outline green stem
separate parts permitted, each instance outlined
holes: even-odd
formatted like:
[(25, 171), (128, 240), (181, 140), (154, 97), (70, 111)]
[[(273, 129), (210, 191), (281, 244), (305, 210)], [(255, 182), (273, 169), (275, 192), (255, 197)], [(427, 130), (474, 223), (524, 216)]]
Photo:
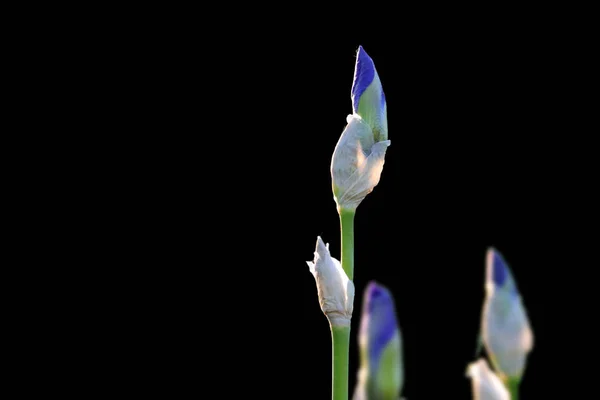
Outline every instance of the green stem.
[(510, 396), (511, 400), (518, 400), (519, 398), (518, 387), (519, 389), (519, 381), (516, 379), (508, 379), (506, 385), (510, 394)]
[[(350, 337), (350, 327), (336, 326), (331, 326), (332, 338), (332, 400), (348, 400), (349, 341)], [(349, 279), (353, 280), (354, 258), (354, 219), (355, 211), (340, 209), (339, 211), (341, 230), (341, 264)]]
[(341, 264), (349, 279), (353, 281), (354, 259), (354, 222), (355, 210), (350, 210), (340, 209), (339, 211), (341, 227)]
[(332, 349), (333, 353), (332, 362), (332, 400), (348, 400), (348, 375), (349, 349), (350, 327), (341, 327), (331, 326), (332, 338)]

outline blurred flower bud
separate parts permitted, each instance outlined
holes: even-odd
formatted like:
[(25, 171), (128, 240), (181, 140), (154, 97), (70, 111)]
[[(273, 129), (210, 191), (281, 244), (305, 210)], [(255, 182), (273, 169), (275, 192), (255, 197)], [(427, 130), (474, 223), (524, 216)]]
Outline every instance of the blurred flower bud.
[(360, 325), (359, 339), (360, 361), (357, 384), (353, 400), (398, 400), (403, 385), (404, 373), (402, 354), (402, 338), (400, 329), (397, 321), (393, 297), (387, 288), (371, 280), (365, 290)]
[(473, 400), (510, 400), (510, 396), (508, 391), (500, 379), (489, 367), (486, 361), (482, 358), (475, 362), (470, 364), (467, 369), (467, 376), (471, 378), (472, 382), (472, 386)]
[(320, 236), (318, 237), (313, 262), (308, 261), (307, 264), (316, 281), (320, 306), (332, 326), (350, 326), (350, 323), (353, 309), (354, 293), (354, 283), (348, 278), (339, 261), (331, 257), (329, 251), (329, 246), (324, 244)]
[(484, 304), (482, 320), (482, 336), (484, 345), (489, 356), (499, 375), (503, 380), (510, 379), (520, 380), (525, 368), (527, 355), (533, 347), (533, 335), (526, 312), (516, 285), (509, 268), (502, 256), (494, 249), (489, 249), (486, 258), (486, 299)]

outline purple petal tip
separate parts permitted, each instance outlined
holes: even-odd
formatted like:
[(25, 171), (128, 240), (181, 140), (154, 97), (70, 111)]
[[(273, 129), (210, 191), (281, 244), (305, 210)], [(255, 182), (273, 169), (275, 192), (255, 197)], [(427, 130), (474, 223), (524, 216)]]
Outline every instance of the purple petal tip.
[(369, 346), (369, 356), (370, 362), (376, 365), (383, 350), (395, 333), (398, 327), (395, 311), (394, 299), (390, 292), (385, 286), (381, 285), (374, 281), (370, 281), (365, 290), (364, 309), (363, 313), (367, 313), (364, 317), (368, 317), (368, 325), (367, 330)]
[(356, 60), (354, 78), (351, 95), (353, 106), (353, 111), (356, 112), (358, 108), (360, 97), (371, 83), (373, 81), (375, 74), (375, 67), (373, 61), (363, 48), (362, 46), (359, 46)]
[(494, 248), (490, 248), (488, 251), (487, 260), (489, 267), (491, 275), (490, 277), (496, 286), (503, 286), (506, 280), (508, 272), (507, 271), (507, 266), (501, 254)]
[(497, 288), (507, 288), (511, 294), (518, 296), (518, 290), (508, 265), (501, 253), (492, 247), (488, 249), (487, 258), (488, 280), (492, 281)]

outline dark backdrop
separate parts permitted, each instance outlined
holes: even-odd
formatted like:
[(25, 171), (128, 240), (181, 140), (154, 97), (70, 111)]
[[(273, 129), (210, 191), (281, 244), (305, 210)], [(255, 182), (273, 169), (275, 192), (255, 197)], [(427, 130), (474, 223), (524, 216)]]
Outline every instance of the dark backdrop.
[(267, 359), (266, 378), (291, 390), (297, 398), (324, 399), (330, 398), (330, 338), (328, 324), (319, 307), (314, 280), (305, 262), (312, 259), (317, 234), (330, 244), (331, 253), (338, 258), (340, 245), (338, 219), (332, 195), (329, 168), (332, 153), (351, 108), (350, 96), (356, 49), (361, 44), (375, 62), (387, 97), (390, 143), (380, 183), (358, 208), (355, 229), (355, 311), (352, 328), (350, 382), (353, 389), (358, 359), (356, 340), (364, 286), (373, 279), (389, 287), (395, 296), (404, 341), (406, 380), (403, 395), (409, 399), (470, 398), (470, 382), (465, 376), (466, 365), (474, 359), (484, 293), (484, 256), (489, 245), (497, 248), (511, 265), (528, 311), (536, 339), (521, 388), (523, 399), (567, 398), (580, 388), (566, 377), (577, 376), (572, 348), (584, 315), (581, 308), (592, 295), (580, 288), (593, 250), (591, 237), (584, 233), (592, 192), (590, 149), (584, 146), (564, 90), (570, 79), (560, 72), (568, 53), (556, 51), (555, 39), (533, 28), (488, 30), (439, 29), (432, 32), (427, 28), (385, 34), (327, 36), (278, 45), (269, 42), (261, 52), (269, 53), (265, 67), (273, 74), (273, 103), (255, 110), (274, 117), (271, 147), (263, 153), (260, 189), (250, 192), (260, 211), (252, 221), (262, 228), (257, 267), (269, 283), (264, 303), (248, 315), (265, 312), (272, 327), (261, 329), (260, 354)]
[[(160, 44), (168, 72), (157, 70), (169, 95), (161, 98), (167, 113), (152, 152), (144, 153), (155, 170), (146, 174), (152, 188), (147, 197), (158, 201), (140, 220), (151, 238), (141, 252), (156, 269), (141, 267), (150, 283), (135, 283), (147, 293), (132, 310), (149, 322), (145, 329), (153, 338), (139, 357), (156, 371), (143, 381), (148, 388), (161, 384), (166, 392), (217, 390), (216, 398), (242, 397), (329, 399), (331, 378), (331, 344), (328, 324), (319, 307), (315, 283), (305, 262), (312, 259), (317, 235), (329, 243), (332, 254), (339, 258), (339, 228), (329, 169), (332, 152), (351, 112), (350, 93), (357, 47), (361, 44), (375, 62), (387, 98), (390, 145), (380, 183), (358, 208), (355, 227), (355, 311), (352, 328), (350, 383), (353, 390), (358, 362), (356, 339), (363, 288), (375, 279), (393, 292), (404, 340), (405, 384), (403, 395), (409, 399), (470, 398), (470, 381), (465, 377), (466, 365), (474, 360), (484, 292), (484, 255), (489, 246), (497, 247), (511, 266), (529, 314), (536, 340), (521, 387), (522, 399), (569, 398), (588, 389), (590, 373), (580, 363), (594, 347), (594, 293), (596, 230), (596, 148), (589, 140), (593, 132), (581, 120), (592, 108), (581, 96), (587, 81), (580, 76), (588, 51), (577, 46), (576, 34), (567, 37), (563, 26), (537, 18), (454, 20), (402, 17), (382, 30), (377, 20), (348, 19), (292, 22), (292, 14), (264, 22), (251, 19), (240, 31), (233, 22), (199, 35), (194, 24), (173, 23), (172, 40), (151, 42)], [(145, 335), (131, 337), (131, 343), (145, 343)], [(148, 120), (164, 113), (160, 107)]]

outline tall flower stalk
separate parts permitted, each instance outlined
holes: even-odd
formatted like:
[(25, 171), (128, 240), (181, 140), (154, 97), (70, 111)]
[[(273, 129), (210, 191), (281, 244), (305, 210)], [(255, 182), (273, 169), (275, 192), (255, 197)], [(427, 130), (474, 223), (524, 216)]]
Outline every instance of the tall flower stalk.
[(387, 126), (386, 102), (381, 83), (372, 59), (360, 46), (357, 53), (351, 96), (353, 113), (347, 117), (347, 124), (335, 148), (331, 161), (332, 189), (340, 220), (341, 240), (341, 259), (340, 268), (334, 267), (338, 261), (330, 256), (327, 246), (318, 243), (314, 261), (308, 263), (317, 283), (320, 304), (322, 310), (329, 320), (332, 340), (332, 400), (348, 400), (348, 369), (350, 334), (350, 323), (354, 293), (354, 220), (357, 207), (378, 183), (383, 167), (386, 150), (389, 145)]

